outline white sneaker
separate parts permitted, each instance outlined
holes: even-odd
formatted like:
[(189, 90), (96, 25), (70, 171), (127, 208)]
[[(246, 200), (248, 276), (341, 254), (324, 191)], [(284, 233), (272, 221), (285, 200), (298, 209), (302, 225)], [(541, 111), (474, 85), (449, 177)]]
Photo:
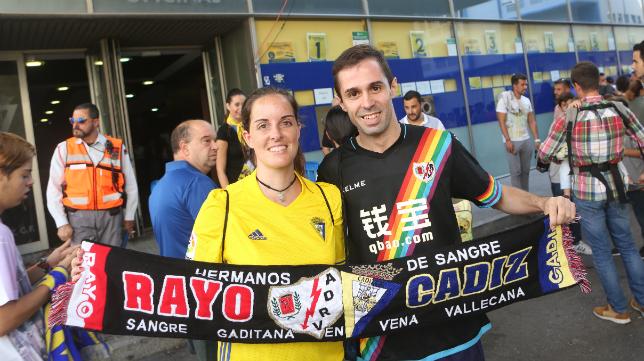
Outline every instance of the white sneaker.
[(578, 253), (580, 254), (587, 255), (592, 255), (592, 250), (590, 246), (586, 243), (581, 240), (576, 244), (573, 244), (572, 248)]

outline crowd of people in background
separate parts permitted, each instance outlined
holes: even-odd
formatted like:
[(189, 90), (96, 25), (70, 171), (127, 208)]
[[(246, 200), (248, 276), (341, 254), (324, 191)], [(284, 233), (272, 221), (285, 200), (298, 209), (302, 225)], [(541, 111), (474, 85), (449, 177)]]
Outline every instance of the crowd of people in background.
[[(381, 53), (369, 45), (358, 45), (344, 51), (332, 66), (336, 98), (325, 118), (322, 147), (326, 157), (320, 165), (318, 182), (304, 178), (304, 156), (299, 144), (302, 124), (294, 96), (285, 90), (267, 87), (247, 93), (233, 88), (226, 97), (226, 120), (216, 132), (211, 123), (197, 119), (181, 121), (171, 134), (173, 161), (166, 164), (166, 173), (155, 186), (148, 201), (154, 235), (162, 256), (240, 265), (372, 263), (378, 261), (369, 246), (401, 225), (377, 223), (379, 206), (392, 207), (404, 177), (423, 138), (438, 137), (450, 147), (436, 193), (407, 200), (424, 211), (413, 227), (434, 233), (434, 242), (417, 246), (415, 256), (442, 246), (461, 242), (463, 233), (452, 203), (471, 202), (480, 207), (492, 207), (509, 214), (546, 214), (553, 225), (568, 223), (580, 214), (580, 222), (571, 224), (576, 252), (591, 255), (608, 303), (592, 310), (595, 317), (621, 324), (631, 322), (628, 307), (644, 315), (644, 247), (637, 251), (630, 229), (631, 208), (644, 236), (644, 128), (639, 121), (644, 118), (644, 41), (633, 48), (633, 74), (620, 76), (615, 82), (591, 63), (581, 62), (572, 69), (571, 78), (554, 81), (555, 106), (548, 136), (541, 142), (532, 104), (526, 95), (528, 78), (520, 73), (512, 76), (510, 89), (499, 94), (495, 104), (500, 132), (499, 145), (506, 152), (511, 186), (503, 185), (488, 173), (435, 115), (425, 113), (423, 96), (414, 90), (403, 94), (404, 117), (398, 121), (392, 102), (400, 87)], [(122, 247), (135, 234), (134, 213), (139, 202), (135, 176), (124, 141), (101, 133), (99, 110), (94, 104), (78, 104), (69, 120), (73, 136), (57, 145), (53, 155), (47, 190), (47, 205), (63, 244), (32, 267), (25, 268), (9, 229), (0, 222), (0, 355), (10, 355), (9, 360), (45, 360), (52, 346), (45, 343), (41, 307), (48, 302), (50, 292), (68, 279), (71, 267), (78, 274), (81, 253), (76, 245), (87, 239)], [(450, 356), (452, 360), (484, 360), (480, 337), (491, 327), (485, 315), (455, 322), (448, 327), (418, 330), (392, 335), (378, 345), (381, 359), (421, 359)], [(330, 360), (368, 358), (370, 340), (359, 342), (258, 344), (192, 341), (200, 360), (300, 360), (308, 355)], [(34, 147), (18, 136), (0, 132), (0, 213), (21, 203), (32, 185), (31, 170)], [(553, 197), (538, 196), (528, 192), (531, 167), (536, 153), (541, 171), (548, 171)], [(613, 255), (622, 256), (633, 296), (629, 299), (620, 287)], [(348, 190), (346, 184), (362, 184), (361, 188)], [(484, 196), (489, 189), (498, 189), (494, 196)], [(309, 225), (311, 218), (320, 223), (317, 228)]]

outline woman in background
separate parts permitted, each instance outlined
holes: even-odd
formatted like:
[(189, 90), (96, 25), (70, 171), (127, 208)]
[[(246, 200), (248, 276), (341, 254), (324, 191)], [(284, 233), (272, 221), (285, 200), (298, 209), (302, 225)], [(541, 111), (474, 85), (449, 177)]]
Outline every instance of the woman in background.
[(221, 126), (217, 133), (217, 142), (218, 154), (216, 162), (216, 173), (218, 182), (223, 190), (230, 184), (237, 181), (240, 177), (245, 167), (248, 174), (250, 172), (247, 153), (243, 143), (241, 119), (241, 110), (246, 97), (240, 89), (234, 88), (229, 91), (226, 98), (226, 104), (227, 114), (226, 123)]
[(336, 105), (329, 110), (325, 118), (325, 133), (332, 142), (335, 149), (338, 147), (351, 137), (357, 135), (357, 128), (352, 124), (348, 115), (340, 106)]

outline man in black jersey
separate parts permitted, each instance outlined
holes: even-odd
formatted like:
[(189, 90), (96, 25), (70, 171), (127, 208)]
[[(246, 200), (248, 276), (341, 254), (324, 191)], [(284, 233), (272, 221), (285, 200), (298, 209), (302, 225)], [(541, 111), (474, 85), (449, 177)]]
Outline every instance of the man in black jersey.
[[(335, 88), (342, 106), (360, 133), (325, 157), (318, 171), (318, 179), (337, 185), (342, 192), (348, 229), (348, 261), (352, 263), (373, 263), (413, 255), (421, 255), (431, 249), (460, 242), (459, 230), (451, 202), (451, 198), (465, 198), (482, 207), (493, 207), (511, 214), (546, 213), (553, 225), (570, 222), (575, 214), (575, 205), (563, 197), (545, 198), (511, 187), (502, 187), (478, 163), (451, 133), (435, 129), (398, 124), (391, 99), (397, 92), (398, 84), (381, 53), (369, 45), (358, 45), (344, 51), (335, 62), (333, 68)], [(485, 315), (467, 317), (449, 323), (362, 340), (359, 345), (358, 360), (434, 360), (449, 356), (451, 360), (484, 360), (480, 336), (492, 327)]]

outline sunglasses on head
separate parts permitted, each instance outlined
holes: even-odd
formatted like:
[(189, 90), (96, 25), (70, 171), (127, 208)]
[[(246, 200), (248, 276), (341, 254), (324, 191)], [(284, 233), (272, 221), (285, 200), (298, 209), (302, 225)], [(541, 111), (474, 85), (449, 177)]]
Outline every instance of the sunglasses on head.
[(74, 125), (74, 123), (84, 124), (88, 119), (84, 117), (77, 117), (79, 118), (70, 117), (69, 120), (70, 124), (73, 125)]

